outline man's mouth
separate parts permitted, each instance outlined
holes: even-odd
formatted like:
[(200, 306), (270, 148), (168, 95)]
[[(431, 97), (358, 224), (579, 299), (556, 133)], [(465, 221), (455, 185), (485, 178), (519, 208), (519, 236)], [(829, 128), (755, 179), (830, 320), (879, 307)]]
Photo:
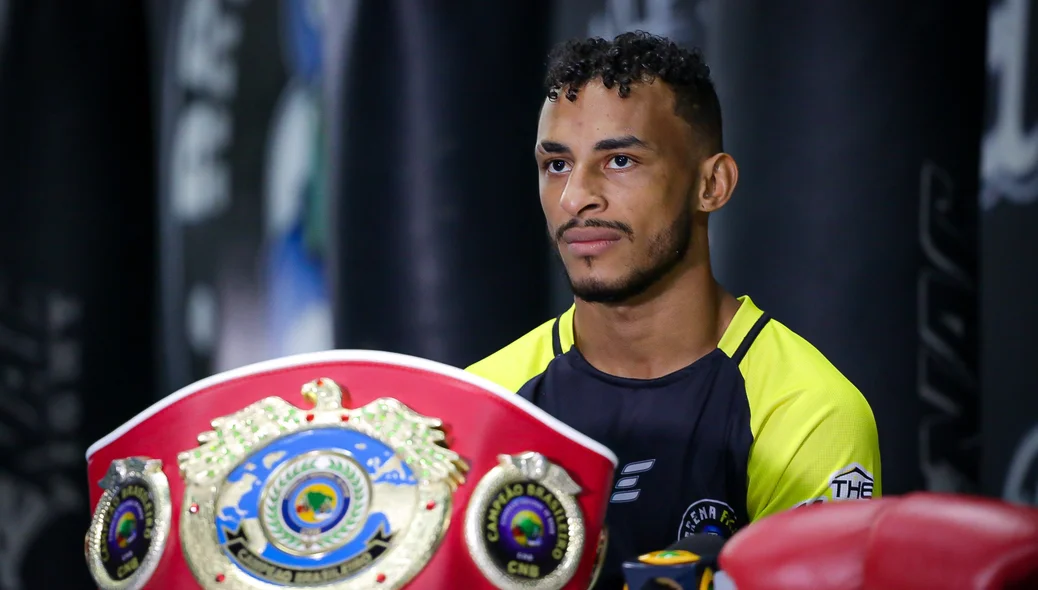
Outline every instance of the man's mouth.
[(566, 230), (562, 236), (562, 241), (569, 252), (576, 257), (585, 257), (599, 255), (617, 243), (623, 238), (623, 234), (617, 230), (609, 228), (593, 227), (581, 227)]

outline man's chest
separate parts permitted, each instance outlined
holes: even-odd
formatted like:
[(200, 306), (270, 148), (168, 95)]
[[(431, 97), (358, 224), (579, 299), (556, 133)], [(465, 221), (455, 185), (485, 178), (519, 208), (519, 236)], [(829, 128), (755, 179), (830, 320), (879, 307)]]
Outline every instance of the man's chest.
[(629, 556), (664, 547), (686, 534), (707, 533), (729, 535), (745, 522), (746, 468), (750, 445), (749, 412), (741, 380), (700, 378), (674, 382), (670, 386), (641, 389), (618, 387), (573, 375), (548, 375), (536, 384), (537, 392), (526, 392), (542, 409), (611, 449), (619, 457), (607, 517), (613, 543), (625, 546)]
[(745, 505), (746, 493), (744, 468), (721, 458), (710, 458), (704, 462), (684, 461), (678, 456), (661, 453), (651, 459), (642, 454), (635, 460), (632, 455), (621, 453), (607, 512), (607, 522), (615, 537), (627, 539), (631, 550), (637, 553), (661, 548), (686, 535), (710, 533), (729, 537), (745, 523)]
[(649, 552), (664, 549), (680, 538), (694, 534), (716, 534), (729, 539), (746, 521), (746, 487), (737, 483), (745, 480), (745, 468), (725, 459), (727, 451), (716, 448), (712, 454), (701, 448), (689, 448), (684, 452), (677, 452), (673, 449), (660, 448), (653, 452), (618, 452), (618, 463), (606, 516), (610, 542), (607, 551), (603, 576), (614, 581), (614, 587), (620, 588), (621, 564)]

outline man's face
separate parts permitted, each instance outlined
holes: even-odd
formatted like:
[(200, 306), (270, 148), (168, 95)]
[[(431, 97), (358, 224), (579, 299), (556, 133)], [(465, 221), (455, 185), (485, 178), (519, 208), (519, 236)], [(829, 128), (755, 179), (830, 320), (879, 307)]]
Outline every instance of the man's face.
[(674, 98), (671, 90), (662, 83), (632, 85), (630, 96), (621, 99), (615, 87), (607, 90), (599, 81), (593, 81), (579, 91), (577, 100), (571, 103), (561, 91), (558, 101), (545, 103), (539, 122), (536, 158), (539, 166), (541, 203), (547, 220), (550, 239), (555, 243), (576, 296), (590, 302), (622, 302), (644, 293), (681, 263), (690, 246), (695, 200), (696, 159), (690, 125), (674, 113)]

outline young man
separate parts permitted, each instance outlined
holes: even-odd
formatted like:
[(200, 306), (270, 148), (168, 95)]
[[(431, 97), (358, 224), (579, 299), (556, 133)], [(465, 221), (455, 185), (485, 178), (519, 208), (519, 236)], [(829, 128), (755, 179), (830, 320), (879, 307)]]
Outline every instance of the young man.
[(667, 39), (628, 32), (613, 40), (591, 39), (567, 42), (552, 52), (547, 80), (548, 94), (540, 116), (535, 154), (539, 170), (541, 202), (549, 233), (566, 268), (576, 305), (468, 369), (519, 393), (548, 412), (612, 449), (620, 459), (607, 519), (611, 537), (599, 589), (622, 586), (620, 564), (689, 534), (712, 533), (729, 536), (750, 521), (806, 503), (880, 496), (879, 440), (872, 411), (860, 392), (812, 345), (759, 309), (748, 297), (733, 297), (712, 277), (707, 230), (709, 215), (729, 202), (738, 181), (737, 163), (722, 150), (721, 110), (707, 67), (698, 53), (686, 51)]

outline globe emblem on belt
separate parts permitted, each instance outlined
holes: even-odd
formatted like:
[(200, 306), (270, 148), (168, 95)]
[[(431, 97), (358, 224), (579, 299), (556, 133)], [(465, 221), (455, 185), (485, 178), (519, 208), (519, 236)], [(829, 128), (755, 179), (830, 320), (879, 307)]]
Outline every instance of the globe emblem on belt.
[[(318, 526), (329, 520), (334, 520), (341, 516), (343, 508), (348, 505), (349, 497), (343, 497), (340, 486), (323, 482), (312, 483), (304, 481), (305, 485), (297, 485), (290, 502), (285, 501), (283, 506), (286, 517), (299, 527), (304, 528)], [(295, 510), (290, 510), (291, 505)]]
[(137, 539), (138, 519), (132, 511), (125, 511), (122, 515), (113, 525), (112, 537), (115, 539), (115, 543), (119, 549), (126, 549), (131, 543)]
[(283, 464), (272, 474), (267, 488), (262, 495), (261, 519), (270, 541), (284, 551), (299, 555), (311, 555), (333, 550), (350, 542), (365, 522), (369, 511), (371, 492), (366, 470), (346, 455), (323, 451), (300, 456)]
[(511, 523), (511, 530), (513, 538), (518, 545), (525, 547), (532, 548), (539, 547), (543, 544), (544, 534), (544, 524), (542, 519), (534, 512), (530, 510), (522, 510), (513, 517)]

